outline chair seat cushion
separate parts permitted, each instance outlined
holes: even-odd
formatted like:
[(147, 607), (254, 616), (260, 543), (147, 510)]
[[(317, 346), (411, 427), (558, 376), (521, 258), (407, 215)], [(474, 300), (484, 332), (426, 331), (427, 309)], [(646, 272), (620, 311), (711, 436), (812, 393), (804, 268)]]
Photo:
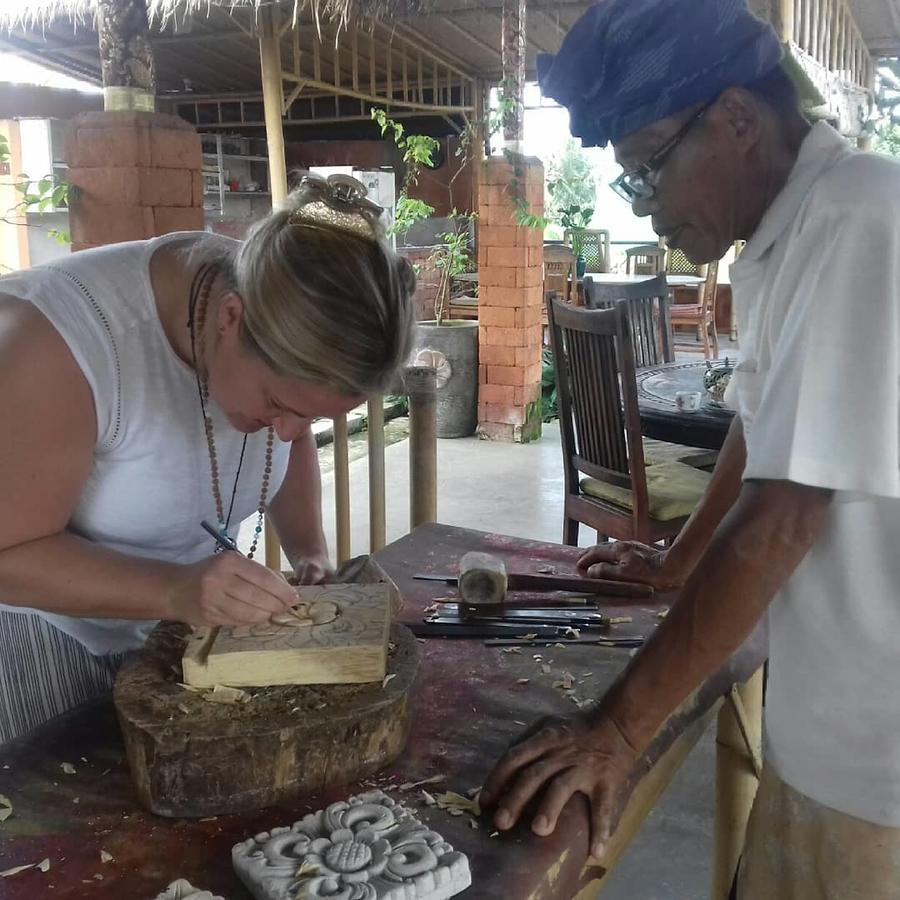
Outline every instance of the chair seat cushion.
[(677, 444), (644, 437), (643, 443), (645, 466), (651, 466), (665, 462), (679, 462), (700, 469), (706, 469), (714, 466), (718, 457), (718, 451)]
[[(703, 495), (711, 478), (711, 474), (678, 462), (664, 462), (646, 467), (646, 475), (650, 518), (664, 522), (689, 516)], [(602, 500), (629, 511), (633, 509), (633, 496), (630, 490), (594, 478), (584, 477), (580, 483), (582, 492), (590, 497)]]

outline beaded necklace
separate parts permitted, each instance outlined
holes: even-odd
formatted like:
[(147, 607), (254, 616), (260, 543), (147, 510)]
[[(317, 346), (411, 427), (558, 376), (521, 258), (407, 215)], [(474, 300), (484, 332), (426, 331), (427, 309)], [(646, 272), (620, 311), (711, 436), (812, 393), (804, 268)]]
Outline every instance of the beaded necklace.
[[(216, 266), (205, 265), (196, 273), (190, 289), (188, 326), (190, 330), (192, 360), (195, 374), (209, 457), (212, 494), (216, 508), (218, 529), (222, 535), (227, 536), (244, 458), (248, 436), (244, 434), (239, 461), (226, 517), (220, 486), (218, 461), (215, 443), (213, 421), (208, 411), (209, 395), (208, 375), (203, 356), (203, 341), (209, 297), (217, 272)], [(262, 531), (271, 474), (274, 439), (274, 428), (268, 426), (264, 471), (262, 479), (254, 536), (247, 557), (253, 560)]]

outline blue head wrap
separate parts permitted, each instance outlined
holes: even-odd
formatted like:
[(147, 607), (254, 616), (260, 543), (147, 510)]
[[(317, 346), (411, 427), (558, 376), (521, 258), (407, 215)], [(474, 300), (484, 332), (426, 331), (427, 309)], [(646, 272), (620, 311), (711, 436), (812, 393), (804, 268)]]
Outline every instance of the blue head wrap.
[(591, 7), (568, 32), (557, 55), (540, 54), (536, 62), (542, 93), (569, 108), (572, 135), (581, 138), (584, 146), (605, 146), (690, 106), (714, 100), (726, 87), (746, 85), (777, 68), (784, 52), (775, 31), (748, 10), (745, 0), (605, 0)]

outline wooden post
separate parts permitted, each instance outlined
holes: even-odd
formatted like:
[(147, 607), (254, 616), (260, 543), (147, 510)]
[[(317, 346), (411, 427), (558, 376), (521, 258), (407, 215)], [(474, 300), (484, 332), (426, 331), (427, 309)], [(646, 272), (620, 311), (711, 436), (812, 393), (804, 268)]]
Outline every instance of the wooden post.
[(335, 499), (336, 546), (337, 562), (339, 567), (351, 557), (349, 462), (348, 430), (346, 414), (343, 414), (333, 420), (333, 443)]
[(381, 395), (368, 399), (368, 417), (369, 499), (370, 553), (374, 553), (384, 547), (386, 542), (385, 466), (384, 399)]
[(746, 683), (734, 686), (731, 699), (727, 697), (718, 714), (717, 732), (716, 799), (713, 866), (711, 900), (727, 900), (743, 848), (747, 824), (758, 785), (757, 765), (762, 753), (762, 717), (763, 671), (761, 667)]
[(776, 0), (773, 10), (773, 19), (772, 24), (778, 34), (781, 41), (786, 43), (794, 40), (794, 0)]
[(436, 372), (432, 367), (416, 366), (406, 369), (404, 378), (410, 406), (410, 531), (425, 523), (437, 521), (437, 482), (436, 395)]
[(99, 0), (96, 7), (99, 50), (103, 83), (104, 109), (110, 111), (134, 110), (154, 112), (156, 83), (154, 58), (150, 39), (146, 0)]
[(501, 42), (502, 64), (502, 92), (507, 99), (514, 99), (515, 106), (503, 120), (503, 137), (507, 147), (516, 152), (522, 152), (522, 143), (524, 136), (525, 45), (526, 41), (526, 0), (502, 0), (502, 27)]
[[(264, 110), (269, 164), (269, 188), (271, 193), (273, 208), (279, 208), (287, 198), (287, 181), (282, 124), (284, 98), (281, 74), (281, 61), (277, 6), (264, 6), (259, 9), (260, 27), (259, 41)], [(281, 569), (281, 548), (271, 521), (267, 519), (265, 533), (265, 558), (267, 566), (277, 571)]]

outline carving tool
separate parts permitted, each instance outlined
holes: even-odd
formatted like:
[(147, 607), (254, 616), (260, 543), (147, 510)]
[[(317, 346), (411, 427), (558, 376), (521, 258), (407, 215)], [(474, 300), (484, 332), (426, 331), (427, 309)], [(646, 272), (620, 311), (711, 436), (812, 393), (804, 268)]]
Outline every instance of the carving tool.
[(223, 550), (241, 553), (234, 540), (226, 534), (223, 534), (206, 520), (200, 522), (202, 528), (210, 534), (214, 539), (219, 547)]
[(500, 647), (533, 646), (547, 646), (554, 643), (561, 643), (567, 646), (578, 646), (582, 645), (597, 646), (605, 646), (621, 648), (633, 648), (642, 646), (645, 641), (641, 636), (616, 638), (590, 635), (582, 638), (568, 638), (556, 641), (543, 637), (538, 637), (528, 640), (520, 638), (511, 639), (505, 638), (488, 638), (483, 642), (485, 646)]
[[(634, 583), (569, 576), (515, 573), (508, 573), (507, 578), (507, 591), (530, 591), (541, 592), (560, 591), (636, 600), (650, 600), (653, 596), (653, 589), (648, 586)], [(454, 574), (419, 573), (414, 576), (415, 580), (439, 582), (451, 586), (459, 586), (459, 576)]]
[(463, 604), (448, 603), (442, 605), (441, 610), (427, 617), (425, 622), (466, 622), (470, 624), (477, 622), (505, 622), (562, 625), (587, 628), (605, 628), (609, 626), (609, 619), (596, 608), (569, 608), (541, 607), (525, 609), (513, 609), (500, 604), (487, 607), (470, 607)]

